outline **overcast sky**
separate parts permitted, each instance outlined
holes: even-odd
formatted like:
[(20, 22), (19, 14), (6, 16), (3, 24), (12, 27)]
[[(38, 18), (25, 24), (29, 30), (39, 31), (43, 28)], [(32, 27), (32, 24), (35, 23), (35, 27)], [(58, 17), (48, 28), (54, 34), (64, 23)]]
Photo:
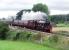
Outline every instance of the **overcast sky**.
[(19, 11), (17, 10), (26, 9), (31, 9), (32, 8), (34, 4), (38, 3), (42, 3), (47, 5), (50, 11), (50, 13), (51, 15), (56, 14), (68, 14), (69, 12), (69, 0), (0, 0), (0, 16), (4, 17), (2, 16), (9, 16), (14, 15)]

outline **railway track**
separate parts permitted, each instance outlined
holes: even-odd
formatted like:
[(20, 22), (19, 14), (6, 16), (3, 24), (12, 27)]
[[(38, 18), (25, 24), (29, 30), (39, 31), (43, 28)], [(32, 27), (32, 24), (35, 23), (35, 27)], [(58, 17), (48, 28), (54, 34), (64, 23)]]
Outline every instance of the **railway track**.
[(69, 37), (69, 32), (67, 33), (58, 33), (60, 32), (56, 33), (58, 32), (53, 32), (51, 33), (45, 32), (34, 30), (29, 29), (25, 28), (23, 28), (16, 26), (9, 26), (9, 28), (15, 31), (19, 31), (17, 32), (24, 31), (36, 33), (42, 33), (46, 35), (51, 35), (55, 34), (64, 36)]

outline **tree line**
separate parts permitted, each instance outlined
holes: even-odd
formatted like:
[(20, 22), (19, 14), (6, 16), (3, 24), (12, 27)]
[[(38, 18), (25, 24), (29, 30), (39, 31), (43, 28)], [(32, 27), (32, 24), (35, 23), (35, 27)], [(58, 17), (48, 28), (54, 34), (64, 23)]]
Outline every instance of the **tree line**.
[(59, 23), (68, 23), (69, 21), (69, 14), (65, 14), (67, 15), (50, 15), (49, 19), (51, 20), (49, 21), (56, 23), (56, 24)]

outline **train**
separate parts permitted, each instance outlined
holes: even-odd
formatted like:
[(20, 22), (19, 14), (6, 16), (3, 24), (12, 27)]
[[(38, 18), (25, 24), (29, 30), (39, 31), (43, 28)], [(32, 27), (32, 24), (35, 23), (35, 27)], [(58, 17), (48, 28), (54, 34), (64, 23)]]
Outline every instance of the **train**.
[[(42, 12), (37, 12), (35, 13), (29, 13), (31, 14), (28, 13), (24, 15), (23, 16), (22, 20), (12, 20), (10, 23), (10, 25), (14, 26), (18, 26), (24, 28), (28, 28), (29, 29), (41, 31), (51, 33), (52, 31), (52, 27), (51, 23), (48, 19), (46, 14)], [(38, 18), (37, 19), (37, 17), (38, 17)]]

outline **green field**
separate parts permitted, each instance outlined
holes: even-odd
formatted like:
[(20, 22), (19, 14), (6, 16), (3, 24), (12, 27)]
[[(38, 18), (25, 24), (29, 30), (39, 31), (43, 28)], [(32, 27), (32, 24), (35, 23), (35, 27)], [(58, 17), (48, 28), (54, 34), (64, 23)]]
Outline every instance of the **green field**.
[(55, 32), (60, 31), (64, 31), (69, 32), (69, 23), (65, 24), (66, 23), (59, 23), (61, 24), (56, 24), (56, 27), (53, 27), (52, 31), (54, 32), (55, 30)]
[(32, 43), (30, 42), (26, 42), (14, 41), (4, 41), (0, 40), (0, 50), (56, 50), (58, 49), (51, 48), (37, 44)]
[(57, 27), (69, 27), (69, 23), (64, 24), (66, 23), (59, 23), (61, 24), (56, 24)]

